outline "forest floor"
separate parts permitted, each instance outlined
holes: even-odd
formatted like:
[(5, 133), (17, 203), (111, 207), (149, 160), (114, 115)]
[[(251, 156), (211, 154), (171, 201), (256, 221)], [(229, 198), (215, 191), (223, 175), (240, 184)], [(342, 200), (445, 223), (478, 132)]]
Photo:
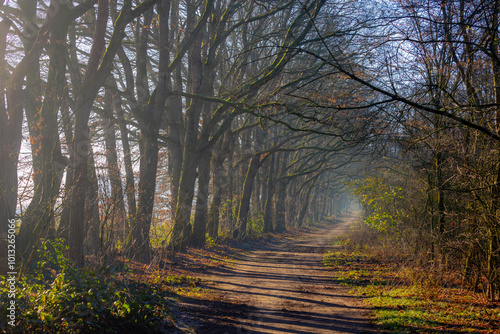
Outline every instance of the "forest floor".
[(138, 282), (147, 282), (149, 287), (167, 291), (174, 299), (168, 306), (168, 333), (232, 334), (247, 333), (287, 333), (291, 334), (328, 333), (500, 333), (500, 302), (487, 301), (482, 294), (466, 287), (455, 272), (442, 272), (432, 267), (420, 267), (395, 249), (385, 254), (375, 247), (346, 247), (363, 234), (360, 225), (353, 226), (360, 217), (355, 214), (348, 214), (321, 225), (253, 238), (242, 243), (228, 239), (221, 244), (212, 244), (203, 249), (190, 249), (185, 253), (167, 256), (159, 264), (145, 265), (127, 261), (128, 275)]
[(347, 231), (349, 227), (358, 217), (354, 215), (346, 215), (323, 226), (287, 232), (286, 234), (269, 238), (262, 242), (252, 242), (245, 245), (245, 249), (220, 262), (194, 275), (202, 278), (205, 293), (195, 297), (187, 296), (181, 299), (181, 307), (178, 314), (174, 315), (178, 327), (185, 332), (202, 333), (330, 333), (378, 333), (376, 327), (370, 323), (370, 310), (363, 302), (361, 297), (356, 297), (349, 293), (348, 287), (335, 283), (332, 277), (333, 273), (322, 264), (324, 254), (333, 249), (333, 240)]
[(362, 224), (355, 224), (359, 216), (347, 214), (322, 225), (251, 238), (243, 243), (228, 239), (218, 244), (211, 243), (202, 249), (192, 248), (182, 254), (165, 254), (157, 250), (154, 262), (146, 264), (126, 259), (118, 259), (97, 271), (90, 270), (80, 271), (70, 267), (62, 252), (62, 244), (50, 243), (57, 253), (42, 252), (44, 266), (20, 280), (16, 295), (18, 321), (14, 327), (6, 326), (9, 285), (5, 279), (0, 282), (0, 333), (98, 332), (139, 333), (198, 333), (202, 334), (271, 333), (299, 334), (314, 333), (472, 333), (488, 334), (500, 333), (500, 301), (488, 301), (480, 290), (472, 288), (466, 279), (458, 272), (431, 265), (424, 266), (397, 247), (381, 248), (374, 241), (372, 231)]

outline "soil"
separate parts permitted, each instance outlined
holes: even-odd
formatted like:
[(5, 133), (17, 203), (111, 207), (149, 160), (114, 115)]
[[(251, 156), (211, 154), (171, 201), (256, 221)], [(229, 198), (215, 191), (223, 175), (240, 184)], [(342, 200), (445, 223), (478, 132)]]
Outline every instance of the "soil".
[(181, 327), (196, 333), (222, 334), (243, 333), (322, 333), (378, 333), (377, 327), (370, 322), (370, 310), (361, 299), (348, 294), (349, 288), (335, 283), (332, 279), (333, 271), (324, 267), (321, 261), (325, 252), (333, 249), (332, 241), (348, 229), (358, 216), (354, 214), (347, 214), (342, 217), (324, 226), (302, 230), (294, 236), (283, 238), (274, 238), (263, 244), (255, 244), (243, 253), (234, 257), (229, 265), (212, 268), (203, 274), (211, 292), (206, 299), (184, 298), (182, 315), (178, 319)]

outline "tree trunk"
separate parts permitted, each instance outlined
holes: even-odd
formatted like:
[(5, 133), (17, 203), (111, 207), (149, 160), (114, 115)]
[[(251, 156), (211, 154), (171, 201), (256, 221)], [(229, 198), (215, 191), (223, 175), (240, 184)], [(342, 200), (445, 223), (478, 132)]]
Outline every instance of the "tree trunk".
[(205, 244), (206, 236), (205, 238), (208, 214), (208, 200), (210, 176), (210, 152), (207, 150), (201, 154), (200, 159), (199, 166), (198, 189), (195, 212), (195, 216), (193, 224), (193, 231), (191, 239), (191, 245), (195, 247), (203, 247)]
[(303, 226), (306, 215), (309, 207), (310, 201), (310, 195), (314, 187), (315, 181), (313, 181), (310, 187), (307, 189), (302, 208), (300, 210), (297, 222), (297, 227), (300, 228)]
[(85, 230), (84, 248), (85, 254), (91, 254), (95, 255), (98, 254), (105, 255), (109, 245), (106, 242), (106, 237), (110, 230), (103, 230), (105, 226), (101, 226), (99, 207), (99, 188), (95, 165), (94, 154), (91, 152), (88, 159), (88, 170), (85, 205), (85, 219), (84, 232)]
[[(78, 101), (77, 111), (75, 109), (75, 128), (72, 149), (73, 156), (74, 176), (73, 180), (75, 185), (71, 194), (71, 209), (69, 225), (69, 242), (70, 248), (69, 257), (77, 267), (83, 267), (84, 263), (84, 250), (83, 246), (84, 236), (85, 191), (87, 174), (88, 158), (91, 146), (90, 133), (88, 123), (92, 106), (99, 89), (104, 82), (96, 79), (96, 74), (101, 63), (101, 59), (105, 49), (105, 34), (109, 11), (109, 2), (104, 0), (99, 0), (95, 33), (94, 34), (93, 43), (85, 76)], [(105, 79), (101, 76), (101, 80)]]
[[(191, 235), (192, 229), (190, 222), (192, 204), (194, 196), (194, 188), (197, 175), (196, 170), (200, 156), (198, 148), (199, 122), (204, 103), (198, 99), (190, 99), (189, 106), (186, 111), (186, 122), (183, 157), (181, 178), (179, 184), (177, 204), (172, 232), (172, 237), (170, 243), (170, 247), (173, 251), (178, 250), (185, 251)], [(200, 30), (194, 36), (193, 43), (189, 52), (188, 62), (189, 68), (187, 90), (197, 94), (200, 92), (203, 78), (203, 69), (201, 55), (201, 49), (202, 35)], [(195, 19), (195, 8), (188, 8), (188, 24), (192, 25)], [(193, 6), (192, 2), (187, 5)]]
[[(488, 262), (487, 268), (488, 274), (487, 296), (491, 300), (496, 300), (500, 293), (500, 225), (499, 221), (500, 217), (500, 143), (496, 143), (497, 158), (496, 177), (496, 183), (492, 190), (493, 199), (492, 197), (492, 215), (495, 219), (490, 223), (488, 234), (489, 239)], [(500, 68), (499, 35), (498, 30), (500, 5), (500, 1), (496, 0), (493, 5), (493, 12), (491, 25), (492, 29), (491, 35), (492, 63), (494, 94), (495, 103), (497, 106), (495, 109), (495, 131), (497, 135), (500, 135), (500, 105)]]
[(247, 223), (248, 215), (250, 207), (250, 201), (255, 177), (261, 165), (261, 160), (260, 155), (256, 155), (251, 159), (246, 175), (243, 187), (243, 191), (241, 197), (238, 210), (237, 227), (233, 233), (233, 237), (239, 239), (243, 239), (246, 237), (247, 229)]
[(261, 212), (261, 206), (262, 206), (260, 198), (261, 194), (261, 186), (262, 182), (261, 181), (261, 177), (259, 173), (256, 174), (255, 181), (254, 190), (253, 190), (251, 198), (251, 204), (253, 208), (253, 212), (252, 213), (253, 215), (252, 219), (257, 219), (259, 215)]
[[(312, 209), (312, 220), (315, 224), (316, 223), (319, 221), (319, 216), (318, 199), (320, 191), (317, 187), (314, 192), (314, 195), (311, 201)], [(366, 210), (365, 210), (364, 216), (367, 217)]]
[[(34, 42), (28, 46), (29, 50), (26, 50), (26, 55), (13, 71), (5, 86), (6, 90), (6, 95), (4, 99), (1, 103), (3, 111), (0, 116), (0, 142), (1, 146), (0, 157), (0, 213), (2, 213), (2, 229), (6, 228), (7, 224), (6, 220), (14, 218), (16, 209), (17, 199), (17, 168), (22, 136), (23, 109), (22, 98), (24, 79), (30, 72), (34, 64), (38, 64), (39, 57), (54, 26), (57, 18), (61, 13), (56, 9), (59, 5), (55, 0), (51, 0), (49, 12), (42, 26), (39, 30)], [(36, 7), (36, 3), (25, 1), (18, 4), (24, 8), (28, 6), (29, 13), (24, 12), (28, 16), (35, 15)], [(1, 61), (4, 62), (4, 56), (5, 48), (2, 44), (1, 48), (2, 56)], [(5, 38), (2, 32), (1, 39), (1, 43), (5, 44), (4, 40)], [(11, 25), (7, 20), (4, 25), (7, 27)], [(7, 102), (7, 108), (5, 108), (5, 99)], [(3, 72), (4, 67), (0, 68)], [(4, 32), (8, 33), (8, 29)]]
[[(171, 183), (171, 211), (174, 215), (177, 206), (178, 192), (182, 170), (183, 154), (183, 140), (184, 136), (182, 120), (182, 97), (179, 95), (169, 97), (167, 101), (167, 111), (166, 116), (169, 133), (169, 140), (168, 144), (169, 156), (169, 171)], [(179, 31), (179, 1), (173, 1), (171, 12), (171, 26), (172, 26), (170, 39), (174, 44), (174, 37), (173, 33)], [(179, 92), (183, 90), (182, 67), (180, 63), (173, 72), (173, 82), (174, 90)]]
[(139, 193), (137, 212), (129, 241), (130, 248), (128, 253), (133, 257), (148, 263), (151, 259), (150, 244), (150, 238), (149, 236), (153, 211), (156, 186), (156, 180), (159, 148), (158, 143), (159, 130), (162, 122), (168, 90), (170, 86), (170, 73), (167, 68), (170, 60), (169, 23), (170, 0), (164, 0), (159, 2), (158, 6), (159, 18), (160, 39), (159, 72), (158, 83), (154, 93), (151, 98), (146, 110), (140, 116), (141, 120), (140, 124), (141, 130), (141, 151)]
[(235, 185), (235, 168), (233, 164), (234, 153), (235, 145), (233, 141), (229, 146), (230, 152), (228, 156), (227, 167), (227, 179), (228, 181), (226, 187), (227, 191), (226, 192), (226, 201), (227, 205), (225, 213), (225, 218), (229, 231), (233, 231), (235, 227), (234, 214), (233, 216), (234, 206), (234, 197), (235, 191), (234, 193)]
[(285, 219), (286, 207), (285, 205), (286, 201), (287, 186), (289, 181), (283, 177), (286, 175), (287, 167), (288, 153), (284, 153), (281, 160), (281, 164), (280, 175), (281, 178), (278, 182), (277, 195), (274, 218), (275, 216), (275, 231), (279, 233), (286, 231), (286, 223)]
[(138, 188), (139, 194), (136, 217), (132, 224), (131, 232), (127, 244), (129, 248), (129, 255), (133, 258), (148, 263), (151, 259), (150, 247), (149, 240), (149, 235), (154, 204), (158, 158), (158, 130), (157, 125), (153, 122), (149, 127), (141, 129), (141, 141), (140, 178)]
[[(32, 151), (34, 182), (34, 193), (31, 201), (24, 214), (19, 234), (18, 247), (26, 259), (33, 251), (40, 238), (48, 238), (50, 228), (54, 229), (54, 208), (55, 200), (58, 194), (62, 176), (65, 166), (65, 160), (61, 152), (57, 127), (57, 115), (63, 88), (65, 84), (65, 39), (69, 24), (65, 16), (58, 16), (55, 21), (55, 29), (50, 38), (49, 56), (50, 60), (48, 78), (44, 93), (42, 94), (39, 66), (26, 74), (26, 83), (25, 112), (29, 125), (30, 139)], [(68, 6), (61, 6), (60, 10), (64, 13), (68, 14)], [(38, 102), (42, 95), (44, 96), (43, 102)]]
[(288, 223), (292, 226), (296, 226), (296, 222), (295, 218), (297, 217), (297, 211), (300, 205), (296, 202), (300, 195), (297, 191), (297, 182), (295, 181), (291, 181), (289, 186), (287, 190), (287, 194), (285, 203), (286, 211), (286, 216), (288, 219)]
[(222, 186), (224, 175), (223, 176), (224, 170), (222, 164), (218, 158), (214, 159), (213, 168), (214, 169), (213, 176), (213, 197), (212, 202), (210, 208), (208, 220), (208, 231), (209, 237), (215, 240), (218, 238), (219, 228), (219, 224), (220, 208), (222, 197)]
[(123, 195), (122, 183), (120, 175), (120, 168), (118, 164), (118, 157), (116, 144), (115, 125), (113, 114), (114, 104), (114, 97), (110, 91), (106, 88), (105, 92), (104, 101), (103, 123), (104, 136), (106, 149), (105, 153), (107, 164), (109, 178), (111, 186), (111, 196), (109, 205), (111, 206), (109, 212), (110, 214), (108, 218), (111, 226), (114, 231), (114, 235), (123, 243), (125, 239), (126, 226), (125, 213), (125, 207)]
[(286, 229), (286, 214), (285, 216), (286, 209), (285, 205), (286, 197), (286, 193), (288, 182), (285, 180), (280, 180), (278, 184), (277, 198), (276, 202), (275, 211), (275, 220), (276, 224), (275, 231), (278, 233), (284, 232)]
[(271, 158), (268, 177), (267, 186), (265, 206), (264, 217), (264, 232), (267, 233), (273, 232), (272, 212), (273, 204), (273, 197), (275, 188), (274, 183), (274, 173), (275, 155), (273, 154)]
[(231, 145), (231, 141), (233, 137), (231, 132), (229, 131), (225, 133), (224, 140), (218, 143), (217, 148), (212, 152), (213, 158), (212, 162), (213, 176), (213, 198), (210, 209), (208, 224), (208, 232), (210, 237), (214, 240), (218, 239), (219, 230), (220, 208), (222, 200), (223, 184), (225, 178), (224, 171), (224, 166), (223, 164), (226, 158), (232, 154), (229, 148)]
[[(128, 225), (132, 222), (135, 217), (136, 209), (135, 186), (134, 173), (132, 165), (131, 153), (130, 146), (128, 138), (128, 131), (123, 113), (121, 106), (121, 102), (117, 99), (115, 107), (117, 112), (118, 123), (119, 125), (124, 158), (124, 163), (126, 176), (125, 191), (127, 200), (128, 212)], [(126, 233), (129, 234), (129, 226), (126, 226), (127, 230)]]
[(186, 148), (184, 151), (184, 159), (181, 179), (178, 193), (177, 208), (175, 213), (173, 230), (172, 231), (172, 238), (170, 242), (170, 249), (176, 250), (185, 251), (190, 237), (191, 227), (190, 220), (192, 203), (194, 196), (194, 188), (197, 175), (196, 174), (196, 169), (198, 161), (198, 153), (189, 149), (193, 146), (186, 144)]
[[(7, 190), (8, 186), (6, 182), (8, 178), (7, 171), (2, 168), (0, 168), (0, 196), (0, 275), (6, 275), (7, 269), (7, 237), (9, 220), (14, 218), (14, 211), (10, 209), (13, 205), (7, 195)], [(0, 138), (1, 144), (6, 142), (5, 134), (8, 123), (5, 102), (5, 85), (6, 75), (5, 71), (6, 65), (5, 59), (6, 43), (6, 39), (10, 26), (12, 23), (10, 20), (4, 19), (0, 22)], [(2, 144), (0, 149), (0, 161), (1, 159), (0, 167), (7, 161), (7, 155), (8, 153), (4, 144)]]

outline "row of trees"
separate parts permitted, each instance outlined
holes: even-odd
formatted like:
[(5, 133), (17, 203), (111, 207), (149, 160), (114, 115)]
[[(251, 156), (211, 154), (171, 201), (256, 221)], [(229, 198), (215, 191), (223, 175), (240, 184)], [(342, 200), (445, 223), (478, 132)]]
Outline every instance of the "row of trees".
[[(272, 3), (242, 0), (172, 1), (168, 0), (124, 1), (93, 0), (81, 1), (24, 1), (2, 3), (1, 58), (2, 64), (0, 126), (2, 153), (0, 178), (2, 221), (15, 217), (20, 225), (16, 244), (24, 266), (32, 262), (41, 239), (61, 237), (68, 242), (70, 259), (78, 266), (85, 266), (85, 255), (105, 255), (116, 248), (141, 261), (151, 261), (151, 231), (167, 230), (156, 244), (174, 252), (205, 244), (206, 234), (215, 239), (222, 233), (245, 239), (249, 221), (261, 224), (264, 231), (283, 231), (288, 224), (300, 226), (304, 221), (341, 210), (345, 200), (332, 202), (331, 196), (340, 196), (343, 172), (356, 155), (352, 149), (359, 140), (355, 129), (344, 130), (345, 114), (316, 116), (322, 108), (311, 103), (321, 86), (322, 62), (301, 52), (302, 48), (321, 52), (323, 40), (319, 32), (331, 34), (340, 23), (335, 21), (339, 7), (320, 1), (277, 1)], [(329, 94), (335, 93), (331, 87), (320, 88)], [(6, 224), (2, 224), (2, 235), (6, 234)]]
[[(27, 264), (33, 256), (41, 238), (64, 237), (70, 247), (70, 258), (81, 267), (87, 254), (109, 254), (108, 249), (121, 248), (130, 256), (147, 262), (152, 259), (151, 245), (175, 252), (191, 246), (204, 246), (207, 234), (214, 239), (223, 233), (244, 239), (251, 223), (266, 232), (340, 212), (345, 204), (342, 181), (354, 178), (358, 196), (370, 207), (371, 223), (395, 234), (405, 230), (407, 243), (428, 251), (426, 256), (434, 263), (455, 263), (494, 299), (500, 291), (500, 185), (499, 42), (499, 1), (466, 0), (397, 1), (381, 4), (362, 1), (290, 0), (286, 1), (226, 0), (185, 1), (155, 0), (19, 1), (15, 4), (2, 0), (0, 39), (1, 82), (0, 127), (2, 150), (0, 163), (1, 219), (19, 218), (18, 244)], [(395, 168), (406, 177), (372, 176), (376, 167)], [(29, 174), (29, 188), (18, 187)], [(368, 169), (368, 183), (361, 180)]]
[(350, 77), (359, 82), (364, 80), (387, 99), (383, 113), (388, 117), (387, 128), (380, 134), (391, 143), (376, 146), (387, 159), (378, 165), (381, 169), (376, 173), (373, 169), (365, 179), (353, 183), (354, 192), (362, 199), (370, 225), (402, 240), (414, 250), (421, 261), (459, 270), (466, 281), (476, 288), (481, 288), (490, 299), (498, 298), (500, 291), (500, 201), (499, 93), (500, 65), (498, 37), (500, 3), (496, 1), (458, 1), (401, 1), (394, 8), (393, 23), (384, 30), (386, 37), (372, 37), (386, 44), (388, 48), (383, 66), (385, 70), (377, 82), (369, 82), (358, 74)]

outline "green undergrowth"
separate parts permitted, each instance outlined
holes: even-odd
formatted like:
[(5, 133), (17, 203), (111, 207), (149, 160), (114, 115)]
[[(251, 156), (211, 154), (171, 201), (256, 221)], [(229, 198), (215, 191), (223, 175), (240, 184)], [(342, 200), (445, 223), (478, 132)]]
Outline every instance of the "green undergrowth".
[(61, 242), (45, 241), (43, 245), (37, 266), (29, 273), (16, 278), (15, 315), (15, 327), (7, 323), (9, 320), (7, 306), (11, 299), (8, 295), (8, 288), (5, 277), (0, 277), (0, 332), (7, 333), (86, 333), (90, 332), (105, 333), (158, 333), (171, 332), (175, 325), (175, 320), (172, 316), (180, 293), (186, 295), (200, 289), (200, 279), (187, 276), (158, 277), (142, 282), (127, 276), (127, 268), (118, 272), (110, 270), (99, 273), (88, 270), (75, 269), (64, 256), (64, 248)]
[(325, 253), (323, 261), (324, 265), (333, 271), (334, 279), (336, 283), (351, 287), (351, 293), (364, 299), (366, 303), (372, 307), (374, 320), (384, 330), (396, 333), (497, 333), (500, 326), (500, 304), (485, 301), (481, 295), (461, 288), (457, 285), (445, 284), (442, 278), (447, 273), (440, 273), (432, 268), (422, 269), (397, 261), (392, 261), (372, 255), (373, 251), (368, 248), (361, 250), (350, 250), (346, 247), (339, 247), (337, 251)]

